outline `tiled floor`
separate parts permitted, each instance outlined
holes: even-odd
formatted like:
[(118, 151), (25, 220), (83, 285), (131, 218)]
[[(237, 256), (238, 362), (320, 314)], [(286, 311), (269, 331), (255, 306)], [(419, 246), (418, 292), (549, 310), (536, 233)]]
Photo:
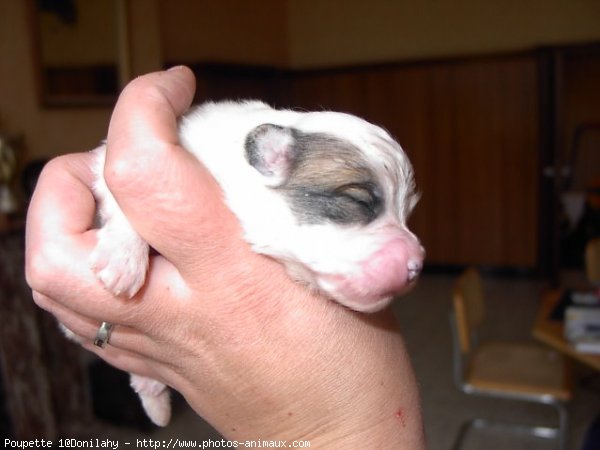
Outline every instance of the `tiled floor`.
[[(450, 294), (454, 277), (446, 275), (425, 275), (415, 290), (395, 304), (395, 311), (410, 352), (420, 385), (428, 444), (431, 450), (448, 450), (462, 423), (473, 417), (478, 416), (501, 420), (518, 421), (529, 424), (555, 425), (556, 415), (551, 408), (532, 405), (467, 396), (458, 391), (452, 381), (452, 350), (448, 316), (450, 305)], [(529, 279), (485, 277), (485, 285), (487, 300), (487, 330), (490, 335), (501, 338), (530, 339), (530, 330), (543, 284)], [(600, 413), (600, 374), (575, 364), (576, 388), (575, 397), (569, 406), (570, 424), (569, 449), (579, 449), (586, 429), (595, 416)], [(531, 450), (556, 448), (555, 441), (526, 438), (522, 436), (508, 436), (492, 430), (470, 433), (465, 442), (464, 448), (470, 450)], [(146, 436), (156, 439), (184, 438), (191, 439), (218, 439), (219, 435), (194, 414), (189, 408), (183, 406), (174, 417), (172, 425)]]

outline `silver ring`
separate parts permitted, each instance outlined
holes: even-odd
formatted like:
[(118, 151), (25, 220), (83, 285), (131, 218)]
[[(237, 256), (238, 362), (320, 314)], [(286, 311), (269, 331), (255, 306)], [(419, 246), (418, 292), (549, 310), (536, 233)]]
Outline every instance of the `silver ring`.
[(110, 336), (114, 325), (110, 323), (106, 322), (102, 322), (98, 330), (94, 341), (94, 345), (102, 348), (109, 343)]

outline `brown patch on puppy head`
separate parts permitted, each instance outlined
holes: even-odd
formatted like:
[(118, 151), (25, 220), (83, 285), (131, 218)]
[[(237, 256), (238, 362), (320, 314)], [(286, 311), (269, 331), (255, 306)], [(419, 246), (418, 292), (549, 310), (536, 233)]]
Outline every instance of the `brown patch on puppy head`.
[(294, 130), (294, 158), (288, 180), (279, 188), (288, 199), (293, 210), (302, 223), (317, 223), (328, 221), (343, 224), (366, 224), (377, 218), (383, 209), (382, 191), (378, 185), (374, 172), (367, 164), (361, 151), (350, 142), (322, 133), (305, 133)]
[(375, 174), (366, 161), (364, 155), (356, 146), (345, 140), (323, 133), (307, 133), (294, 129), (271, 124), (261, 124), (249, 133), (245, 141), (246, 159), (264, 178), (265, 184), (280, 192), (286, 199), (300, 222), (313, 224), (329, 221), (341, 224), (365, 224), (371, 222), (382, 212), (384, 204), (382, 190), (378, 184)]

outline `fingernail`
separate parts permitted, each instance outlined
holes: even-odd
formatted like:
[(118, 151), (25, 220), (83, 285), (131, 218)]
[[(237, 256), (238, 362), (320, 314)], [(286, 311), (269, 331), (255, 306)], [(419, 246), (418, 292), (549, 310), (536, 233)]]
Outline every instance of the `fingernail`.
[(181, 70), (185, 68), (185, 66), (181, 65), (176, 65), (178, 66), (174, 66), (166, 70), (168, 71), (166, 72), (177, 71)]

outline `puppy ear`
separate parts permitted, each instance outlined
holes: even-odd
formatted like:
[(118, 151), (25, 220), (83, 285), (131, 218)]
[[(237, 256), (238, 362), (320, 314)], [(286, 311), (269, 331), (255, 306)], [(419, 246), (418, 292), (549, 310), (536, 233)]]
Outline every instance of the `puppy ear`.
[(245, 146), (246, 157), (250, 165), (263, 175), (267, 186), (274, 187), (278, 187), (285, 183), (289, 176), (294, 162), (295, 152), (295, 140), (292, 129), (272, 124), (262, 124), (253, 129), (246, 137)]

